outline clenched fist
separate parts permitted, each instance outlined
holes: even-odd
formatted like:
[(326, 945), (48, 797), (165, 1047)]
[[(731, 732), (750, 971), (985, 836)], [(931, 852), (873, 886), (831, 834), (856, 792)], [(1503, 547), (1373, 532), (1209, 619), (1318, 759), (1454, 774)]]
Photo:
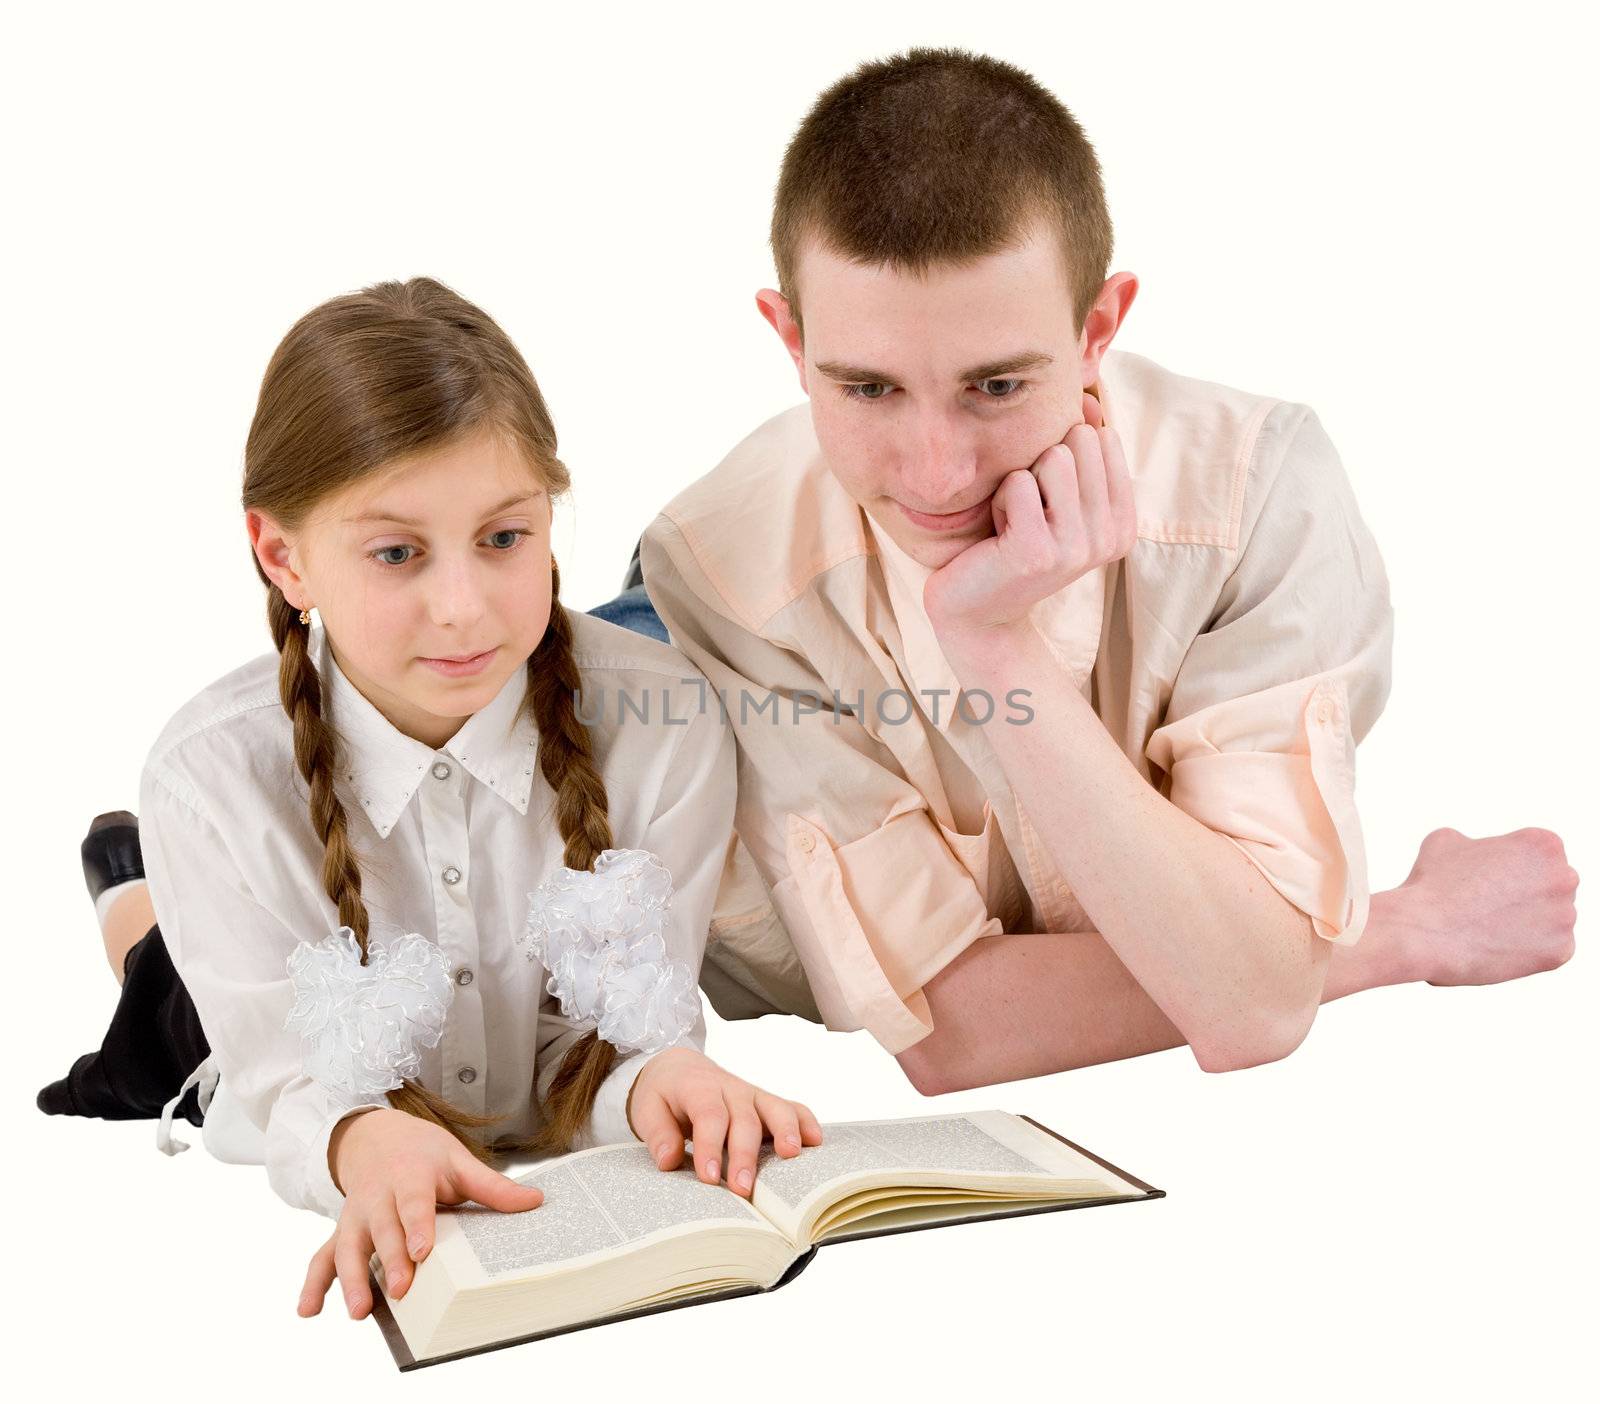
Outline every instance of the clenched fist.
[(1069, 429), (1063, 442), (1046, 449), (1029, 468), (1014, 470), (1003, 479), (991, 502), (996, 534), (968, 548), (928, 578), (923, 602), (938, 635), (1007, 627), (1026, 617), (1033, 605), (1087, 573), (1130, 552), (1137, 536), (1133, 495), (1120, 441), (1114, 429), (1105, 426), (1098, 401), (1087, 392), (1083, 398), (1085, 420)]

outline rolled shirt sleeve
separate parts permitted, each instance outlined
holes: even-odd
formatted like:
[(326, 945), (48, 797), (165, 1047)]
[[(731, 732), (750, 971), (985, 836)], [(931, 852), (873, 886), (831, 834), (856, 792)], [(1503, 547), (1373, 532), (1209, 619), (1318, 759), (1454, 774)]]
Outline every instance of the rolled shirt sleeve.
[(1393, 621), (1387, 577), (1376, 543), (1361, 516), (1337, 452), (1313, 410), (1286, 402), (1268, 415), (1255, 450), (1241, 517), (1242, 548), (1208, 627), (1192, 643), (1177, 673), (1162, 724), (1149, 737), (1144, 756), (1164, 773), (1163, 791), (1174, 804), (1235, 844), (1284, 898), (1309, 917), (1317, 934), (1339, 944), (1354, 944), (1365, 927), (1370, 900), (1363, 839), (1355, 803), (1355, 750), (1381, 713), (1390, 688)]
[[(972, 875), (947, 843), (921, 791), (906, 777), (892, 753), (865, 729), (801, 653), (755, 631), (708, 579), (676, 522), (663, 514), (647, 529), (640, 550), (647, 589), (675, 645), (702, 671), (738, 741), (737, 830), (797, 951), (824, 1022), (834, 1030), (868, 1029), (892, 1054), (902, 1051), (933, 1031), (922, 984), (975, 940), (1000, 931)], [(802, 597), (789, 609), (826, 609), (825, 603)]]
[(140, 841), (152, 904), (172, 962), (192, 998), (223, 1084), (244, 1114), (263, 1133), (268, 1181), (286, 1203), (338, 1218), (344, 1199), (330, 1172), (326, 1153), (333, 1128), (346, 1116), (389, 1104), (382, 1094), (352, 1101), (337, 1097), (303, 1074), (300, 1039), (283, 1025), (294, 998), (285, 962), (303, 936), (319, 940), (326, 932), (294, 933), (255, 898), (224, 842), (180, 777), (160, 777), (147, 765), (140, 789)]

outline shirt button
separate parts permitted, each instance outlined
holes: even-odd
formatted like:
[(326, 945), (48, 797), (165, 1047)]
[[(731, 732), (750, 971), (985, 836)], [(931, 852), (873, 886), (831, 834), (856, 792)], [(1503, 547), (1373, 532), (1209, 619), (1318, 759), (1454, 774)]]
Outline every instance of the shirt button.
[(444, 882), (449, 885), (454, 885), (460, 881), (461, 877), (460, 870), (454, 866), (449, 866), (443, 870), (441, 875)]
[(1316, 714), (1318, 722), (1326, 724), (1331, 720), (1332, 712), (1332, 703), (1324, 697), (1319, 703)]
[(798, 838), (797, 843), (801, 851), (809, 853), (814, 849), (815, 843), (813, 836), (809, 834), (801, 834)]
[(456, 983), (461, 986), (466, 986), (472, 984), (474, 977), (474, 972), (469, 968), (464, 967), (457, 970), (454, 978)]
[(446, 763), (441, 761), (435, 763), (432, 767), (431, 772), (434, 777), (440, 780), (448, 779), (451, 773), (451, 767)]
[(464, 1084), (470, 1084), (475, 1081), (477, 1074), (475, 1069), (469, 1066), (460, 1069), (457, 1075), (460, 1082)]

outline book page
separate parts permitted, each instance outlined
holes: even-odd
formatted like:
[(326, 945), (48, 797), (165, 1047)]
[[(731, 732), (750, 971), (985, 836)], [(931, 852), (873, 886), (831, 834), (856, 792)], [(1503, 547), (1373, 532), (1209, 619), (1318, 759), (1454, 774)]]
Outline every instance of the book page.
[(771, 1228), (743, 1199), (722, 1187), (701, 1182), (690, 1164), (669, 1173), (658, 1169), (643, 1145), (603, 1147), (544, 1162), (514, 1179), (543, 1189), (545, 1202), (534, 1210), (509, 1214), (472, 1205), (440, 1214), (439, 1249), (445, 1249), (447, 1233), (465, 1248), (452, 1253), (452, 1265), (463, 1260), (466, 1271), (457, 1279), (463, 1286), (488, 1278), (522, 1275), (594, 1255), (613, 1252), (659, 1233), (691, 1230), (709, 1223), (733, 1221), (747, 1227)]
[(1104, 1180), (1120, 1191), (1121, 1182), (1009, 1113), (987, 1111), (932, 1118), (825, 1124), (823, 1145), (807, 1148), (790, 1160), (779, 1159), (769, 1146), (762, 1151), (756, 1181), (756, 1203), (781, 1229), (798, 1239), (802, 1223), (813, 1208), (837, 1194), (845, 1180), (876, 1172), (928, 1172), (951, 1175), (953, 1182), (988, 1175), (1063, 1178), (1082, 1176)]
[(789, 1160), (779, 1159), (768, 1145), (759, 1159), (758, 1182), (791, 1209), (797, 1209), (818, 1189), (837, 1178), (869, 1170), (917, 1169), (1035, 1174), (1045, 1172), (1045, 1168), (1004, 1146), (966, 1117), (942, 1119), (824, 1124), (824, 1142)]
[(1047, 1173), (1063, 1178), (1087, 1178), (1099, 1180), (1116, 1193), (1138, 1196), (1146, 1192), (1144, 1187), (1133, 1183), (1065, 1142), (1014, 1114), (993, 1110), (985, 1110), (968, 1114), (997, 1140), (1040, 1164)]

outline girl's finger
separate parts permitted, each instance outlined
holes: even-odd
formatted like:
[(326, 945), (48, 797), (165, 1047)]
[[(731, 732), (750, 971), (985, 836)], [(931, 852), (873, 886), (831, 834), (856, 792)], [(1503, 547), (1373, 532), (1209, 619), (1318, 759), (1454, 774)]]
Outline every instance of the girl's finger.
[(728, 1154), (727, 1179), (729, 1187), (737, 1194), (748, 1196), (753, 1186), (757, 1160), (763, 1137), (762, 1121), (755, 1108), (753, 1097), (748, 1089), (731, 1089), (724, 1095), (729, 1111)]
[(682, 1129), (667, 1103), (658, 1093), (647, 1090), (636, 1094), (632, 1117), (636, 1137), (647, 1147), (658, 1168), (664, 1170), (674, 1170), (683, 1163), (684, 1141)]
[(369, 1260), (372, 1250), (371, 1239), (365, 1228), (345, 1227), (342, 1222), (334, 1252), (334, 1260), (349, 1315), (353, 1319), (362, 1319), (371, 1309), (371, 1293), (368, 1281), (369, 1273)]
[(822, 1128), (809, 1107), (801, 1103), (792, 1103), (798, 1114), (803, 1146), (812, 1146), (821, 1144), (824, 1138)]
[(320, 1313), (326, 1294), (335, 1279), (334, 1252), (337, 1235), (337, 1230), (312, 1256), (297, 1308), (298, 1314), (304, 1318)]
[(723, 1150), (729, 1120), (726, 1104), (714, 1088), (708, 1093), (702, 1093), (698, 1100), (686, 1107), (692, 1125), (691, 1136), (693, 1141), (696, 1172), (703, 1181), (714, 1184), (720, 1182)]
[(405, 1187), (397, 1192), (396, 1205), (400, 1222), (405, 1238), (407, 1255), (414, 1262), (421, 1262), (431, 1250), (434, 1240), (436, 1201), (431, 1186), (419, 1185)]
[(543, 1201), (543, 1192), (536, 1187), (522, 1185), (491, 1168), (462, 1149), (453, 1167), (452, 1181), (458, 1192), (484, 1206), (504, 1212), (520, 1212), (537, 1208)]
[(786, 1158), (798, 1154), (801, 1146), (798, 1111), (793, 1104), (764, 1091), (757, 1091), (755, 1098), (755, 1107), (772, 1140), (775, 1154)]
[(403, 1296), (412, 1279), (412, 1264), (407, 1251), (404, 1231), (394, 1201), (386, 1198), (374, 1211), (368, 1223), (375, 1249), (383, 1266), (386, 1289), (389, 1295), (396, 1298)]

